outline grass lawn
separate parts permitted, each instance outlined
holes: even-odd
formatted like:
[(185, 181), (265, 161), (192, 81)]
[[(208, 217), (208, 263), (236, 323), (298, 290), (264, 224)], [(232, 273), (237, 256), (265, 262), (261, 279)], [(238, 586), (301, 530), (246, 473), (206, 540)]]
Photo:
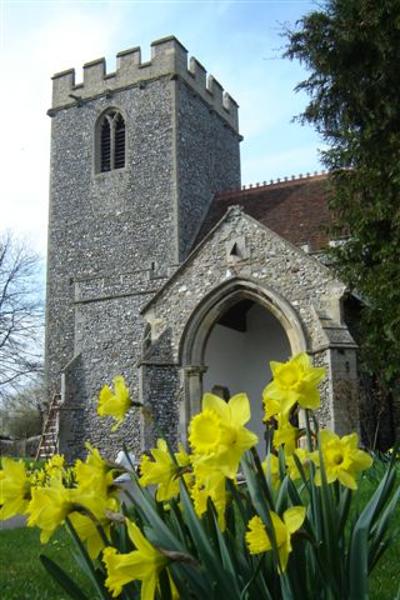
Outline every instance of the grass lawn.
[(39, 554), (44, 554), (59, 564), (75, 581), (79, 582), (82, 588), (91, 599), (97, 598), (90, 583), (85, 576), (80, 573), (73, 555), (74, 550), (72, 542), (64, 529), (59, 529), (46, 546), (39, 543), (39, 530), (35, 528), (20, 528), (0, 531), (0, 593), (2, 600), (70, 600), (70, 598), (45, 570), (39, 559)]
[[(370, 589), (369, 591), (371, 600), (400, 600), (400, 509), (398, 508), (391, 521), (391, 530), (394, 542), (379, 561), (370, 578)], [(375, 461), (375, 463), (368, 475), (366, 473), (359, 485), (360, 489), (358, 510), (361, 510), (363, 506), (375, 490), (384, 472), (384, 467), (379, 461)], [(397, 463), (397, 472), (396, 485), (399, 486), (400, 472), (400, 465)]]
[[(2, 600), (69, 600), (68, 596), (46, 572), (39, 559), (39, 554), (45, 554), (59, 564), (74, 580), (78, 582), (91, 600), (95, 600), (97, 597), (89, 581), (79, 571), (73, 555), (75, 550), (67, 532), (61, 529), (54, 535), (46, 546), (41, 545), (39, 539), (39, 531), (35, 529), (23, 528), (19, 529), (0, 531), (0, 594)], [(400, 511), (396, 512), (391, 528), (395, 542), (381, 559), (373, 573), (370, 579), (370, 600), (392, 600), (399, 599), (400, 531)], [(378, 469), (373, 468), (371, 476), (364, 476), (360, 484), (359, 506), (354, 509), (359, 510), (377, 486), (381, 474)]]

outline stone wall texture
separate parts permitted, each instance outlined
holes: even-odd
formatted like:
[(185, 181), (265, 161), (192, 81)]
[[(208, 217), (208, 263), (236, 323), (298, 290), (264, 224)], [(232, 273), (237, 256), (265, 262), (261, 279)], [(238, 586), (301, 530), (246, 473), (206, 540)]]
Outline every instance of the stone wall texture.
[[(107, 456), (113, 459), (125, 441), (137, 455), (159, 436), (166, 434), (174, 445), (183, 438), (188, 419), (199, 406), (202, 386), (204, 340), (228, 302), (246, 297), (265, 304), (282, 322), (294, 351), (307, 350), (316, 364), (326, 365), (328, 376), (321, 387), (323, 401), (320, 413), (322, 423), (344, 432), (358, 424), (356, 346), (340, 314), (344, 287), (322, 263), (233, 206), (193, 251), (194, 243), (215, 194), (241, 186), (237, 105), (194, 58), (187, 64), (187, 50), (173, 37), (152, 43), (152, 61), (142, 64), (138, 48), (118, 54), (116, 73), (106, 74), (104, 59), (85, 64), (83, 84), (75, 85), (73, 70), (55, 75), (53, 87), (50, 199), (49, 218), (46, 332), (46, 370), (49, 394), (61, 393), (63, 402), (60, 412), (60, 449), (70, 460), (83, 454), (85, 440), (92, 442)], [(105, 110), (118, 109), (124, 118), (126, 130), (126, 160), (123, 168), (103, 173), (96, 172), (96, 125)], [(132, 409), (121, 428), (111, 433), (109, 421), (97, 418), (96, 407), (98, 392), (118, 374), (125, 376), (134, 400), (143, 401), (143, 410)]]
[[(109, 78), (100, 83), (101, 62), (85, 66), (84, 87), (72, 85), (70, 71), (56, 76), (54, 82), (53, 108), (49, 111), (52, 121), (46, 324), (46, 370), (49, 394), (59, 393), (62, 384), (64, 401), (60, 421), (60, 446), (70, 459), (82, 454), (84, 441), (91, 441), (110, 456), (114, 456), (125, 440), (139, 453), (143, 445), (142, 418), (133, 412), (118, 431), (111, 434), (108, 423), (96, 417), (96, 399), (100, 388), (117, 374), (124, 374), (136, 400), (140, 395), (140, 384), (137, 366), (141, 358), (145, 321), (139, 312), (173, 272), (192, 244), (202, 219), (215, 192), (240, 183), (239, 138), (237, 131), (237, 115), (223, 105), (220, 85), (210, 80), (210, 88), (202, 88), (202, 72), (198, 63), (191, 63), (192, 73), (184, 70), (182, 61), (186, 51), (172, 38), (154, 46), (153, 67), (127, 69), (126, 56), (119, 57), (119, 84), (111, 85)], [(114, 108), (122, 113), (126, 128), (126, 159), (124, 168), (102, 173), (95, 172), (96, 125), (103, 112)], [(67, 94), (70, 89), (83, 99), (75, 101)], [(134, 52), (129, 60), (135, 62)]]
[[(177, 164), (179, 187), (178, 237), (179, 241), (179, 260), (184, 259), (192, 248), (194, 240), (204, 219), (207, 210), (216, 193), (228, 189), (240, 187), (240, 162), (238, 134), (225, 123), (198, 95), (194, 94), (188, 85), (182, 82), (177, 87)], [(224, 160), (219, 159), (223, 156)]]
[[(172, 370), (181, 369), (181, 389), (185, 390), (180, 405), (176, 405), (176, 388), (171, 396), (168, 388), (159, 397), (159, 402), (165, 406), (176, 406), (176, 413), (171, 420), (170, 435), (174, 437), (178, 422), (183, 432), (182, 410), (188, 409), (184, 417), (186, 421), (197, 407), (191, 395), (191, 384), (186, 381), (188, 371), (200, 372), (207, 365), (191, 363), (190, 357), (185, 357), (182, 350), (186, 343), (188, 325), (195, 317), (197, 311), (207, 297), (211, 298), (226, 285), (227, 290), (234, 289), (236, 281), (246, 282), (260, 293), (283, 299), (282, 312), (288, 307), (296, 314), (299, 326), (304, 335), (304, 347), (314, 358), (314, 363), (327, 367), (327, 377), (321, 387), (322, 403), (320, 414), (322, 425), (334, 427), (342, 432), (351, 430), (358, 421), (356, 346), (345, 325), (340, 319), (340, 305), (345, 286), (333, 276), (330, 270), (315, 258), (306, 254), (234, 207), (145, 308), (144, 315), (150, 322), (155, 324), (152, 345), (146, 352), (146, 363), (155, 365), (170, 362)], [(231, 247), (235, 240), (242, 244), (244, 257), (232, 263), (227, 253), (227, 248)], [(209, 331), (214, 323), (204, 320), (204, 327)], [(146, 380), (148, 369), (143, 373), (145, 390), (149, 385)], [(156, 420), (160, 410), (153, 414)]]

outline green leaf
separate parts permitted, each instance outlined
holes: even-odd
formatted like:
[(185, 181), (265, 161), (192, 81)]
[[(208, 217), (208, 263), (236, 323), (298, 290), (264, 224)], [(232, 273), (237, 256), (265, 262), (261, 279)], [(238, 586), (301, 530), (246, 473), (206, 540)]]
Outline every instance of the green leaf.
[(62, 568), (58, 565), (51, 559), (44, 555), (40, 555), (39, 558), (44, 567), (47, 571), (55, 580), (69, 595), (69, 596), (75, 600), (89, 600), (87, 596), (83, 593), (79, 587)]
[(86, 572), (93, 583), (99, 595), (98, 597), (102, 600), (108, 600), (111, 598), (104, 586), (104, 576), (100, 578), (100, 573), (96, 570), (92, 561), (89, 556), (85, 547), (82, 543), (71, 522), (67, 516), (65, 523), (68, 530), (76, 546), (82, 560), (82, 564), (86, 565)]
[(240, 591), (238, 585), (238, 580), (241, 574), (236, 571), (229, 551), (224, 537), (218, 526), (217, 517), (215, 507), (213, 511), (214, 524), (221, 557), (224, 570), (230, 574), (232, 578), (232, 582), (236, 593), (240, 597)]
[(268, 488), (259, 458), (255, 449), (254, 451), (250, 453), (246, 453), (241, 462), (242, 468), (245, 476), (249, 491), (255, 510), (261, 518), (265, 526), (267, 534), (271, 542), (273, 559), (276, 569), (279, 571), (280, 561), (275, 532), (269, 510), (276, 511), (273, 501), (272, 494)]
[(232, 600), (236, 598), (239, 600), (239, 594), (235, 591), (237, 587), (234, 582), (234, 579), (229, 572), (224, 569), (216, 549), (212, 547), (208, 538), (205, 533), (203, 525), (195, 512), (184, 482), (182, 480), (181, 485), (181, 500), (185, 514), (185, 518), (193, 540), (198, 550), (199, 556), (209, 574), (210, 578), (214, 580), (220, 593), (224, 594)]
[(339, 540), (337, 527), (338, 523), (338, 517), (334, 500), (332, 494), (332, 486), (328, 484), (327, 479), (323, 454), (321, 448), (320, 438), (318, 435), (319, 445), (319, 465), (321, 477), (320, 495), (321, 499), (320, 510), (322, 525), (322, 533), (321, 540), (323, 544), (323, 553), (322, 560), (327, 561), (326, 573), (328, 576), (326, 583), (334, 594), (339, 597), (343, 594), (343, 585), (341, 567), (341, 558), (339, 554)]
[(349, 600), (358, 600), (368, 597), (368, 585), (369, 551), (368, 540), (370, 531), (375, 521), (378, 519), (382, 509), (388, 500), (393, 489), (395, 474), (393, 467), (393, 463), (391, 463), (381, 482), (373, 495), (358, 518), (352, 529), (351, 536), (348, 570), (349, 586)]
[[(258, 575), (261, 569), (263, 562), (264, 557), (261, 556), (248, 582), (247, 582), (240, 595), (240, 600), (246, 600), (252, 598), (248, 594), (248, 592)], [(264, 593), (263, 597), (267, 600), (272, 600), (269, 590), (265, 585), (264, 589)]]
[[(276, 501), (276, 509), (279, 514), (281, 514), (287, 509), (289, 505), (288, 501), (290, 497), (289, 493), (289, 489), (290, 481), (289, 477), (286, 475), (283, 480), (280, 486)], [(299, 503), (303, 506), (303, 501)]]
[(260, 476), (259, 472), (256, 471), (254, 464), (251, 460), (251, 456), (247, 452), (240, 463), (245, 477), (249, 493), (255, 510), (260, 515), (264, 522), (266, 522), (268, 518), (268, 506), (266, 496), (264, 492), (265, 478), (263, 474)]
[(349, 570), (349, 600), (362, 600), (368, 598), (368, 528), (365, 526), (361, 527), (359, 526), (354, 531), (351, 544)]
[(137, 480), (137, 476), (133, 475), (131, 481), (134, 490), (131, 496), (133, 502), (140, 511), (141, 516), (144, 523), (148, 523), (156, 538), (157, 544), (168, 549), (183, 552), (188, 552), (181, 540), (176, 537), (157, 511), (157, 506), (153, 498), (149, 495), (147, 491), (142, 489)]
[(370, 542), (370, 549), (368, 565), (368, 572), (370, 573), (377, 562), (383, 551), (382, 549), (386, 544), (384, 538), (388, 531), (390, 521), (399, 503), (400, 495), (400, 486), (395, 492), (383, 512), (381, 513), (377, 522), (372, 530), (372, 534)]
[(237, 511), (235, 512), (236, 520), (240, 514), (240, 518), (241, 522), (245, 529), (247, 526), (247, 524), (252, 515), (246, 508), (244, 500), (241, 494), (241, 484), (239, 484), (238, 489), (231, 479), (227, 479), (227, 490), (231, 493), (233, 501), (234, 506), (237, 506)]
[(340, 497), (338, 509), (338, 513), (339, 519), (337, 529), (339, 537), (343, 535), (348, 518), (353, 497), (352, 492), (349, 488), (344, 488), (340, 487)]

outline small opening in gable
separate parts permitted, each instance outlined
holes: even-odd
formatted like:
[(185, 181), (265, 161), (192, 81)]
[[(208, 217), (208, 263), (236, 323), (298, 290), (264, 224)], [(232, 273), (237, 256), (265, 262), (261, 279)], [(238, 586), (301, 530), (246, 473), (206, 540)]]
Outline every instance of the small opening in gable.
[(240, 252), (238, 246), (239, 245), (235, 242), (232, 247), (230, 253), (231, 256), (235, 256), (239, 257), (240, 256)]

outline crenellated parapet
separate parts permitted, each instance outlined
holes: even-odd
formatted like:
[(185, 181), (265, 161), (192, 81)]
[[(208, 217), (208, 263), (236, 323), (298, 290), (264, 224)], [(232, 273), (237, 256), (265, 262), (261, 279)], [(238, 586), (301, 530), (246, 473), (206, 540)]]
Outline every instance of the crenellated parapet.
[(151, 46), (151, 60), (147, 62), (141, 62), (141, 49), (137, 47), (117, 53), (117, 67), (114, 73), (106, 73), (106, 62), (103, 58), (86, 63), (83, 67), (83, 83), (75, 85), (75, 72), (73, 68), (53, 75), (53, 95), (51, 112), (90, 100), (101, 95), (111, 94), (119, 90), (137, 85), (164, 76), (178, 77), (185, 81), (203, 100), (233, 128), (238, 132), (238, 105), (213, 76), (207, 74), (206, 70), (193, 56), (188, 63), (188, 53), (185, 48), (173, 35), (153, 42)]

